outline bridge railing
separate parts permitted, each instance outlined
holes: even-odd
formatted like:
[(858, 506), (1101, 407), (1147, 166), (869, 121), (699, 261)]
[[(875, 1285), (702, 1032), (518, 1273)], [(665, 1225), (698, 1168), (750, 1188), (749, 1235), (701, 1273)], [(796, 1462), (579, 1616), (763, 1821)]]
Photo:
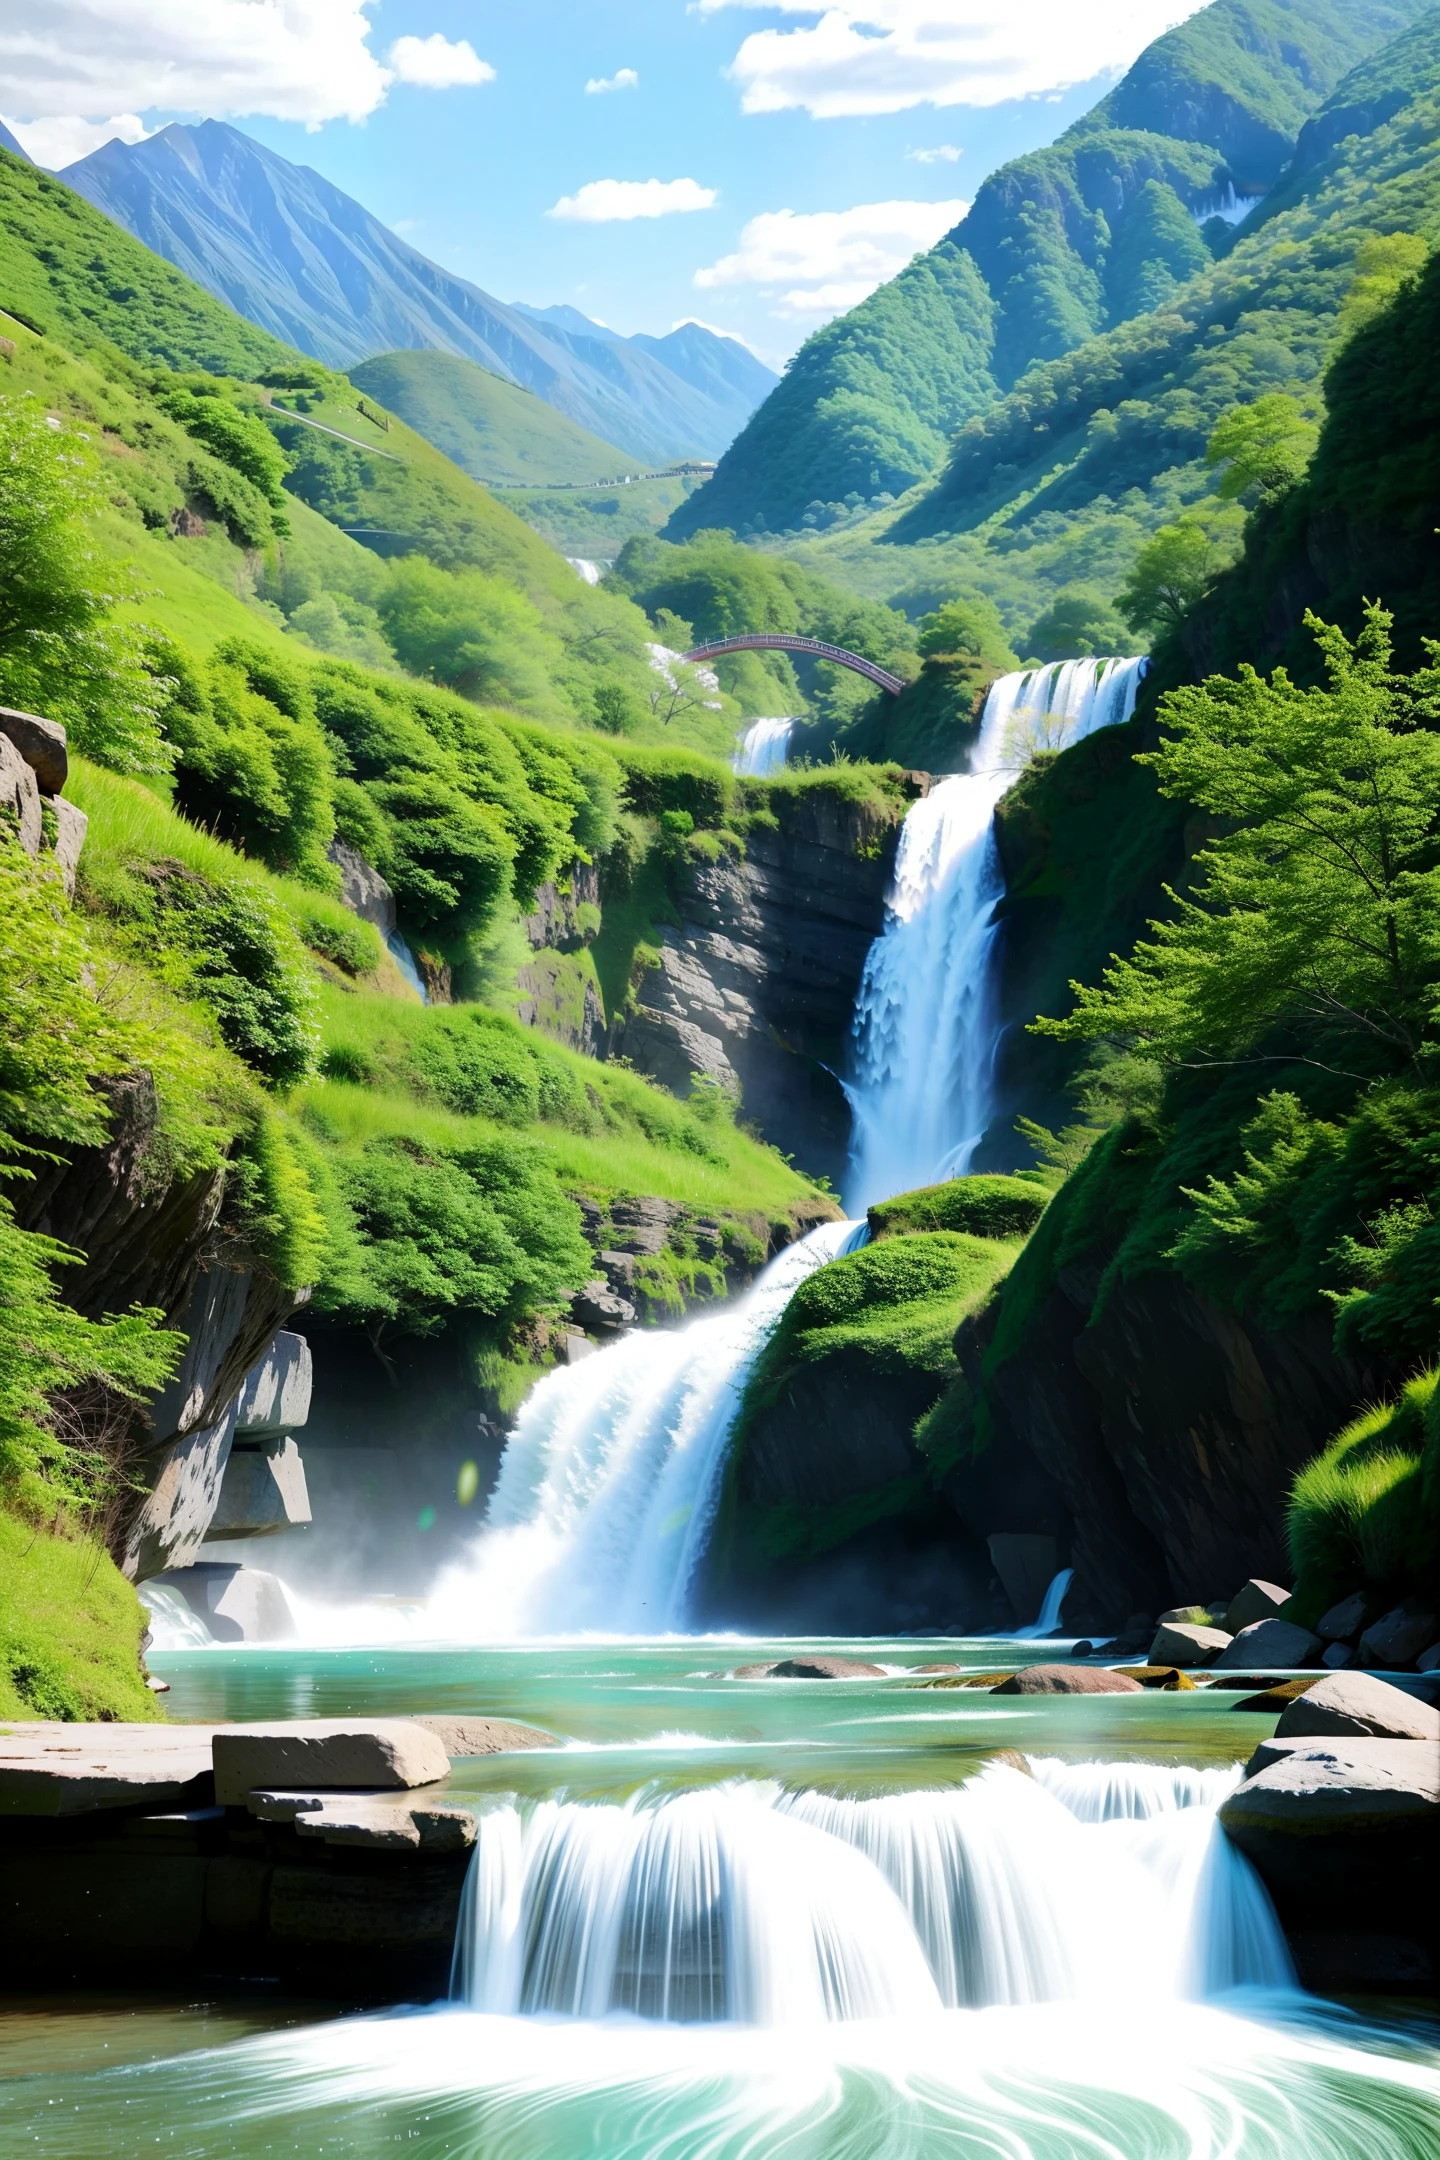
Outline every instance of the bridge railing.
[(744, 650), (781, 650), (824, 659), (858, 673), (891, 695), (898, 695), (905, 686), (903, 680), (865, 657), (821, 640), (788, 633), (744, 633), (702, 644), (682, 655), (687, 662), (700, 663), (727, 653)]

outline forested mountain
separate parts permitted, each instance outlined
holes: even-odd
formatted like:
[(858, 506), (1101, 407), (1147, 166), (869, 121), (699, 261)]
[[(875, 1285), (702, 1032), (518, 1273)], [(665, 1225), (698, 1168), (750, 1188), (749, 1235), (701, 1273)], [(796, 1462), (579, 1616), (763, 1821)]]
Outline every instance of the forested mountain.
[(629, 470), (632, 461), (614, 444), (600, 440), (535, 395), (456, 353), (434, 349), (410, 349), (376, 355), (351, 366), (348, 373), (357, 388), (399, 416), (475, 479), (502, 486), (578, 483), (615, 477)]
[[(112, 141), (65, 171), (64, 181), (137, 238), (245, 316), (288, 344), (334, 367), (402, 348), (436, 348), (461, 354), (540, 397), (583, 428), (621, 446), (631, 458), (662, 464), (679, 457), (715, 457), (774, 379), (751, 355), (738, 369), (725, 341), (697, 328), (672, 365), (669, 340), (625, 340), (567, 310), (565, 325), (548, 323), (541, 312), (507, 305), (434, 264), (318, 173), (283, 159), (229, 125), (209, 120), (195, 126), (172, 124), (138, 145)], [(724, 349), (698, 369), (692, 347), (707, 340)]]
[(854, 311), (814, 333), (722, 461), (711, 485), (676, 512), (672, 538), (706, 525), (779, 532), (800, 527), (810, 504), (859, 504), (899, 495), (937, 471), (958, 428), (984, 413), (1034, 365), (1060, 358), (1104, 331), (1162, 306), (1228, 243), (1229, 228), (1206, 214), (1273, 185), (1305, 124), (1349, 70), (1424, 14), (1428, 0), (1218, 0), (1151, 46), (1106, 100), (1048, 149), (1014, 161), (986, 180), (962, 225)]

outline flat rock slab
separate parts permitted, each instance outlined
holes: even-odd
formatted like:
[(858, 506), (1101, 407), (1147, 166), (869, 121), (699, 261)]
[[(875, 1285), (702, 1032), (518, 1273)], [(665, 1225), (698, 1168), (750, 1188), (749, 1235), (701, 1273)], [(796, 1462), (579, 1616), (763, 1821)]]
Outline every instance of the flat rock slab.
[(1419, 1741), (1440, 1745), (1440, 1711), (1365, 1671), (1331, 1673), (1286, 1705), (1277, 1727), (1277, 1737), (1347, 1735)]
[(555, 1736), (530, 1726), (491, 1717), (426, 1715), (412, 1721), (436, 1735), (450, 1760), (515, 1751), (558, 1747), (562, 1744)]
[(1105, 1669), (1076, 1667), (1069, 1665), (1037, 1665), (1016, 1672), (989, 1691), (997, 1695), (1066, 1695), (1135, 1693), (1144, 1692), (1140, 1682), (1122, 1673)]
[(247, 1795), (248, 1811), (258, 1820), (293, 1824), (300, 1838), (339, 1847), (432, 1853), (459, 1853), (473, 1845), (476, 1833), (476, 1812), (457, 1803), (389, 1791), (333, 1793), (325, 1792), (258, 1790)]
[(437, 1782), (449, 1773), (449, 1756), (437, 1735), (412, 1720), (311, 1721), (228, 1727), (214, 1731), (215, 1800), (222, 1805), (244, 1805), (250, 1792), (257, 1789), (409, 1789)]
[(65, 1816), (140, 1805), (193, 1805), (210, 1799), (213, 1727), (146, 1724), (29, 1722), (11, 1721), (0, 1732), (0, 1816)]
[(1440, 1831), (1440, 1749), (1426, 1741), (1360, 1738), (1289, 1745), (1268, 1743), (1262, 1751), (1265, 1765), (1249, 1775), (1221, 1807), (1220, 1820), (1242, 1842), (1248, 1830), (1277, 1831), (1294, 1835), (1361, 1833), (1419, 1820), (1432, 1821)]
[(772, 1663), (747, 1665), (736, 1669), (731, 1677), (737, 1678), (838, 1679), (886, 1676), (883, 1668), (875, 1664), (833, 1656), (817, 1655), (791, 1658)]
[(1152, 1641), (1148, 1662), (1152, 1665), (1168, 1665), (1191, 1667), (1208, 1665), (1229, 1647), (1232, 1638), (1222, 1630), (1208, 1625), (1176, 1621), (1161, 1623)]

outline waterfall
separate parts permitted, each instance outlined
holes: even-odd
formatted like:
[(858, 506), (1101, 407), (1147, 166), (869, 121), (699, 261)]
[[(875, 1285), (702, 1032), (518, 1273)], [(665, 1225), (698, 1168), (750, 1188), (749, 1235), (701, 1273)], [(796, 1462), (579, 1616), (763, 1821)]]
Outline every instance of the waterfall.
[(865, 1241), (865, 1224), (824, 1223), (773, 1260), (746, 1295), (716, 1314), (674, 1331), (634, 1331), (582, 1363), (550, 1373), (528, 1397), (511, 1435), (481, 1533), (466, 1558), (441, 1575), (428, 1602), (428, 1623), (437, 1633), (479, 1640), (579, 1632), (656, 1633), (685, 1627), (689, 1586), (705, 1545), (718, 1497), (729, 1433), (751, 1363), (796, 1287), (814, 1269)]
[(788, 760), (791, 739), (796, 722), (793, 717), (770, 717), (754, 720), (739, 740), (732, 762), (734, 772), (739, 776), (767, 777), (784, 769)]
[(1037, 1639), (1052, 1635), (1059, 1627), (1064, 1599), (1074, 1575), (1074, 1569), (1066, 1568), (1057, 1573), (1050, 1581), (1038, 1617), (1034, 1623), (1013, 1630), (1015, 1639)]
[(743, 1780), (691, 1792), (641, 1795), (621, 1806), (548, 1799), (526, 1812), (503, 1803), (482, 1817), (457, 1940), (453, 1995), (477, 2009), (597, 2018), (617, 2009), (670, 2021), (800, 2025), (967, 2007), (1070, 2001), (1114, 2006), (1203, 1998), (1240, 1985), (1284, 1986), (1293, 1978), (1283, 1940), (1258, 1878), (1219, 1830), (1216, 1807), (1240, 1774), (1155, 1770), (1137, 1780), (1137, 1765), (1037, 1765), (1036, 1777), (994, 1765), (961, 1787), (855, 1799)]
[(993, 1113), (993, 1073), (1001, 1028), (995, 1002), (996, 908), (1004, 889), (993, 825), (995, 807), (1034, 751), (1065, 748), (1098, 729), (1130, 719), (1146, 659), (1082, 659), (1003, 677), (992, 686), (966, 772), (943, 780), (909, 811), (902, 831), (884, 929), (869, 951), (856, 1003), (850, 1099), (854, 1124), (847, 1204), (857, 1213), (877, 1200), (966, 1172)]

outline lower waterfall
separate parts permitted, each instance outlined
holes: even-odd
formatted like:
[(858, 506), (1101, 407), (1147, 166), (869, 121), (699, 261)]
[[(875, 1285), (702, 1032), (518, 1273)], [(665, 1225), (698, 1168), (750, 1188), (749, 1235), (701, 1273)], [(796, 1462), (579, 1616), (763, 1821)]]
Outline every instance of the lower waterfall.
[(787, 764), (790, 744), (796, 723), (794, 717), (767, 717), (752, 721), (739, 741), (732, 762), (734, 772), (739, 776), (766, 777), (783, 770)]
[(990, 1120), (999, 1020), (995, 1007), (996, 907), (1004, 892), (993, 828), (995, 807), (1035, 750), (1064, 748), (1098, 729), (1130, 719), (1146, 659), (1084, 659), (1002, 677), (992, 686), (967, 771), (942, 781), (908, 812), (902, 832), (884, 930), (870, 949), (856, 1002), (852, 1080), (847, 1090), (854, 1122), (846, 1205), (857, 1214), (878, 1200), (965, 1172)]
[(905, 1791), (862, 1800), (741, 1781), (611, 1805), (545, 1800), (528, 1811), (501, 1804), (482, 1819), (457, 1941), (453, 1996), (479, 2010), (595, 2018), (619, 2010), (675, 2022), (805, 2025), (862, 2018), (920, 2016), (940, 2009), (1069, 2001), (1113, 2005), (1203, 1999), (1239, 1986), (1283, 1987), (1294, 1980), (1283, 1938), (1259, 1879), (1219, 1829), (1217, 1805), (1241, 1773), (1037, 1762), (1032, 1775), (994, 1764), (957, 1789)]
[(717, 1313), (674, 1331), (634, 1331), (582, 1363), (552, 1372), (530, 1393), (508, 1442), (483, 1529), (464, 1560), (441, 1574), (427, 1603), (428, 1624), (437, 1635), (482, 1640), (581, 1632), (660, 1633), (686, 1626), (688, 1593), (714, 1515), (729, 1432), (751, 1362), (799, 1282), (816, 1268), (866, 1240), (865, 1223), (825, 1223), (774, 1259), (747, 1293)]

